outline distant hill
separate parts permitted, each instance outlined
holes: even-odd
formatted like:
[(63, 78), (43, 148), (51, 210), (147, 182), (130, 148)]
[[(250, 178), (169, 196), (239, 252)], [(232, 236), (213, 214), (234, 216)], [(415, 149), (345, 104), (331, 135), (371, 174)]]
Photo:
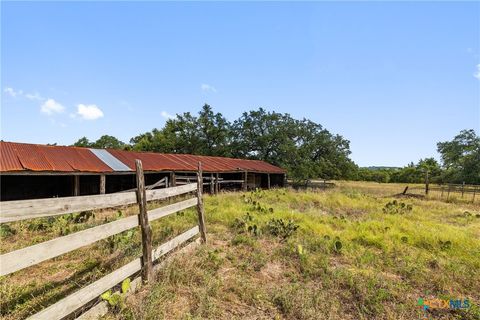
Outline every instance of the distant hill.
[(401, 167), (397, 167), (383, 166), (370, 166), (368, 167), (362, 167), (362, 169), (366, 169), (374, 171), (379, 170), (388, 170), (401, 169)]

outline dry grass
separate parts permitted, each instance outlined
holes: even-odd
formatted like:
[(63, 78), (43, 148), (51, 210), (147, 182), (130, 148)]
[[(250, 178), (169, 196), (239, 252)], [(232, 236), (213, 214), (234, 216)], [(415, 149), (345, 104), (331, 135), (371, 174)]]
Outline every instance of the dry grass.
[[(414, 199), (397, 199), (413, 206), (412, 211), (402, 214), (383, 213), (385, 204), (396, 199), (390, 196), (402, 192), (404, 185), (385, 185), (373, 183), (337, 182), (337, 188), (326, 191), (307, 191), (277, 190), (245, 193), (226, 193), (215, 197), (205, 196), (209, 243), (190, 254), (176, 257), (158, 275), (158, 282), (129, 297), (123, 310), (110, 312), (105, 319), (406, 319), (415, 319), (421, 315), (416, 303), (419, 297), (468, 298), (478, 306), (480, 299), (480, 224), (480, 205), (464, 203), (447, 203), (434, 200)], [(2, 316), (6, 319), (20, 319), (123, 264), (139, 253), (138, 233), (111, 249), (107, 240), (0, 279), (2, 298)], [(191, 210), (154, 223), (155, 242), (159, 243), (183, 231), (195, 223), (195, 216)], [(3, 238), (2, 252), (24, 246), (37, 237), (54, 237), (56, 228), (35, 232), (12, 224), (18, 233)], [(435, 317), (449, 319), (479, 319), (479, 309), (475, 306), (466, 311), (441, 312)], [(76, 227), (81, 228), (115, 218), (116, 212), (99, 213), (95, 219)], [(299, 228), (289, 233), (286, 224), (289, 220)], [(284, 227), (272, 223), (272, 219), (282, 219)]]

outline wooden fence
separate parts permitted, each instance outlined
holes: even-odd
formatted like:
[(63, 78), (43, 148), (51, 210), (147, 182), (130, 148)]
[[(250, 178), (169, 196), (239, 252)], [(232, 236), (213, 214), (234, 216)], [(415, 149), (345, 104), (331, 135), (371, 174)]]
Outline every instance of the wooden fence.
[(335, 185), (333, 182), (329, 182), (326, 180), (307, 180), (299, 181), (287, 180), (287, 185), (290, 186), (295, 189), (305, 189), (309, 188), (316, 189), (326, 189), (335, 187)]
[[(142, 239), (142, 256), (44, 309), (28, 319), (60, 319), (73, 314), (108, 290), (130, 277), (140, 272), (143, 282), (154, 281), (153, 263), (167, 253), (199, 234), (202, 242), (206, 243), (206, 232), (202, 196), (203, 183), (201, 163), (198, 163), (197, 182), (180, 186), (155, 190), (146, 190), (141, 160), (136, 160), (136, 171), (137, 187), (136, 191), (111, 194), (31, 200), (10, 201), (2, 202), (0, 208), (0, 223), (43, 217), (61, 215), (75, 212), (113, 207), (137, 203), (139, 207), (139, 214), (121, 219), (4, 254), (0, 256), (0, 276), (4, 276), (93, 243), (130, 229), (140, 226)], [(152, 234), (150, 222), (194, 206), (197, 206), (198, 225), (186, 231), (155, 249), (152, 249)], [(163, 199), (196, 191), (196, 196), (186, 200), (148, 211), (146, 207), (147, 201)]]
[(443, 184), (439, 185), (435, 184), (426, 184), (425, 187), (417, 186), (409, 187), (405, 193), (420, 194), (425, 194), (431, 197), (437, 197), (437, 198), (449, 200), (453, 195), (457, 198), (474, 203), (477, 197), (477, 202), (480, 195), (480, 185), (456, 184)]

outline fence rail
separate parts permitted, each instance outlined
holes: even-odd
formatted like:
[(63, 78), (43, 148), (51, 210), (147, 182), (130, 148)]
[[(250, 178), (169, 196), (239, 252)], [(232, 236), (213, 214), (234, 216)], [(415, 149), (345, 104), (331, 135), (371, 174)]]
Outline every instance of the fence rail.
[[(172, 250), (199, 234), (203, 243), (207, 242), (202, 197), (203, 184), (201, 162), (198, 167), (197, 182), (169, 188), (153, 190), (147, 190), (143, 182), (143, 171), (141, 162), (137, 159), (137, 191), (104, 195), (85, 196), (2, 202), (0, 208), (0, 223), (43, 217), (55, 216), (74, 212), (106, 208), (137, 203), (139, 207), (139, 214), (114, 221), (61, 237), (0, 255), (0, 276), (4, 276), (69, 252), (130, 229), (140, 226), (142, 233), (142, 247), (143, 255), (109, 274), (57, 302), (29, 318), (30, 319), (61, 319), (73, 313), (100, 296), (104, 292), (118, 284), (127, 278), (141, 271), (143, 281), (153, 280), (153, 262)], [(155, 249), (152, 249), (151, 229), (150, 222), (167, 216), (174, 213), (195, 206), (197, 207), (198, 225), (190, 229)], [(155, 209), (146, 211), (146, 201), (163, 199), (188, 193), (196, 190), (196, 196), (186, 200)]]

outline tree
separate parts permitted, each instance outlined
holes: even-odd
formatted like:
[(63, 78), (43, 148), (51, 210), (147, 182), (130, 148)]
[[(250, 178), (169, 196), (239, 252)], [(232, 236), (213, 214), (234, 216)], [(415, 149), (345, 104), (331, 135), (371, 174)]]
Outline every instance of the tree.
[(92, 147), (92, 143), (90, 142), (88, 138), (84, 137), (82, 137), (73, 144), (73, 146), (80, 147)]
[(230, 156), (230, 138), (231, 134), (229, 122), (219, 113), (214, 113), (209, 105), (205, 104), (197, 117), (188, 112), (181, 114), (177, 114), (175, 118), (167, 120), (163, 129), (154, 129), (150, 132), (145, 133), (131, 139), (130, 141), (133, 145), (133, 149), (138, 150), (172, 153), (180, 153), (219, 156)]
[(89, 139), (85, 137), (83, 137), (76, 141), (76, 142), (72, 145), (77, 147), (98, 148), (122, 149), (124, 149), (128, 146), (125, 143), (114, 137), (109, 135), (103, 135), (98, 139), (94, 142), (89, 141)]
[(354, 164), (349, 158), (349, 141), (338, 135), (333, 135), (320, 125), (306, 119), (300, 120), (293, 119), (289, 114), (282, 114), (274, 112), (268, 112), (262, 108), (255, 111), (245, 112), (232, 126), (233, 137), (232, 152), (236, 157), (245, 157), (262, 160), (286, 168), (290, 177), (301, 180), (321, 177), (326, 179), (341, 178), (346, 178), (354, 172), (356, 168)]
[(126, 145), (125, 143), (114, 137), (109, 135), (103, 135), (91, 145), (95, 148), (99, 148), (108, 149), (106, 148), (113, 149), (124, 149)]
[(445, 168), (445, 179), (450, 181), (459, 183), (463, 182), (470, 183), (480, 183), (480, 138), (473, 129), (468, 130), (462, 130), (452, 141), (440, 142), (437, 145), (437, 149), (441, 156), (444, 168)]
[(231, 125), (221, 113), (214, 113), (209, 104), (205, 104), (200, 112), (197, 120), (198, 124), (200, 142), (202, 148), (201, 153), (205, 155), (220, 156), (228, 156), (232, 153), (230, 151), (231, 133)]

